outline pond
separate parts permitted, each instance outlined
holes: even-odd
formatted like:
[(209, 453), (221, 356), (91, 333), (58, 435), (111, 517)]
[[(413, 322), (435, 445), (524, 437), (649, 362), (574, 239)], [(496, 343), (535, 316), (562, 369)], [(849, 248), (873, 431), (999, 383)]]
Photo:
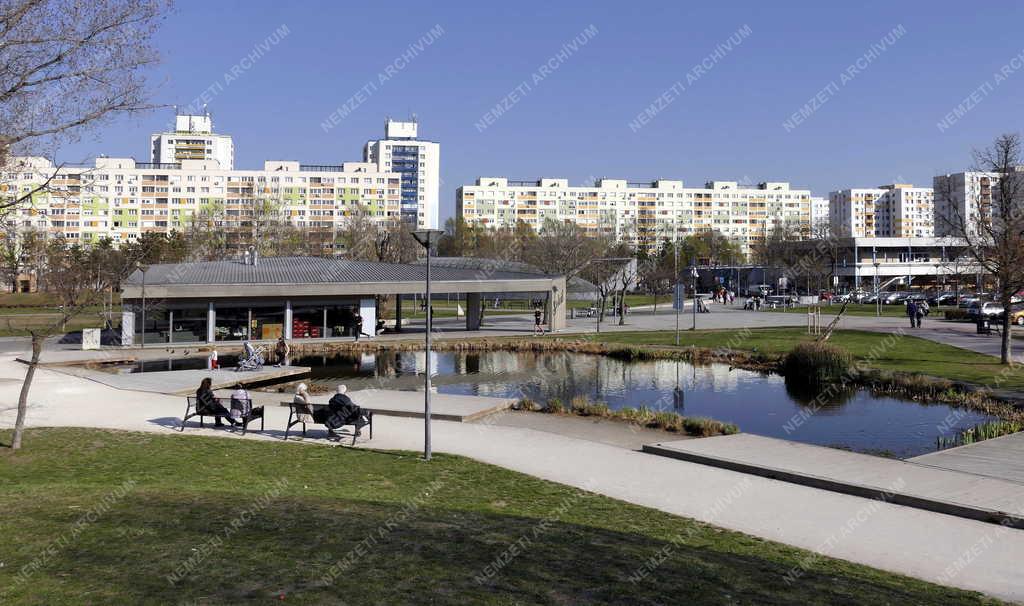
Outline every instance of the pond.
[[(925, 404), (886, 397), (875, 397), (863, 390), (850, 390), (825, 403), (814, 403), (814, 394), (803, 394), (788, 387), (782, 376), (732, 368), (724, 364), (698, 366), (672, 361), (625, 362), (602, 356), (576, 353), (436, 352), (433, 371), (435, 389), (440, 393), (527, 398), (543, 403), (554, 397), (567, 403), (578, 394), (607, 403), (612, 409), (646, 406), (653, 410), (673, 411), (689, 416), (702, 416), (737, 424), (742, 432), (904, 458), (936, 450), (936, 437), (953, 435), (963, 429), (994, 419), (982, 413), (941, 404)], [(352, 389), (422, 389), (424, 352), (392, 352), (360, 355), (312, 356), (293, 360), (292, 364), (312, 367), (312, 375), (308, 382), (327, 391), (342, 381)], [(205, 359), (174, 360), (171, 368), (205, 368)], [(168, 360), (146, 362), (145, 371), (168, 370)], [(235, 362), (222, 355), (222, 367)], [(126, 371), (140, 371), (138, 364)]]

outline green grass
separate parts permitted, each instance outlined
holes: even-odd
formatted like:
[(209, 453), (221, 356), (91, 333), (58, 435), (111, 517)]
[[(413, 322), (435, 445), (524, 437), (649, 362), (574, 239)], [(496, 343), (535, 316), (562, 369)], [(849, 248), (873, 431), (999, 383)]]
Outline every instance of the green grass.
[[(868, 366), (885, 370), (922, 374), (990, 386), (999, 377), (998, 388), (1024, 391), (1024, 371), (1020, 366), (1008, 367), (999, 364), (995, 357), (911, 336), (900, 337), (891, 347), (885, 348), (882, 344), (890, 335), (874, 332), (850, 330), (835, 330), (829, 342), (847, 350), (857, 359), (865, 362)], [(802, 326), (741, 330), (702, 330), (681, 332), (681, 345), (708, 348), (729, 347), (733, 349), (780, 355), (786, 353), (799, 343), (813, 339)], [(624, 344), (674, 346), (676, 334), (672, 331), (655, 331), (651, 332), (621, 332), (582, 336), (582, 339)]]
[[(751, 604), (994, 604), (980, 596), (832, 559), (607, 498), (458, 457), (439, 455), (429, 464), (410, 454), (187, 436), (66, 429), (29, 430), (24, 450), (16, 454), (0, 449), (0, 484), (3, 488), (0, 602), (6, 605), (291, 603), (298, 604)], [(196, 573), (173, 585), (166, 578), (185, 567), (190, 558), (201, 560)], [(665, 560), (640, 583), (628, 579), (644, 562)], [(326, 583), (335, 563), (350, 557), (351, 566)], [(783, 579), (789, 570), (803, 571), (798, 581), (788, 585)], [(38, 565), (23, 583), (17, 578), (24, 565)], [(497, 572), (491, 577), (483, 570), (497, 561)]]
[[(847, 308), (844, 315), (857, 316), (869, 316), (873, 317), (877, 315), (877, 310), (874, 304), (851, 304)], [(904, 305), (884, 305), (880, 307), (882, 317), (906, 317), (906, 309)], [(785, 308), (769, 309), (763, 306), (760, 310), (776, 313), (786, 313), (807, 314), (807, 306), (798, 306), (794, 308)], [(842, 307), (842, 303), (834, 303), (830, 305), (821, 302), (820, 306), (822, 314), (836, 315)], [(942, 318), (945, 311), (949, 309), (955, 309), (955, 306), (932, 307), (928, 319)]]
[[(655, 301), (655, 295), (637, 295), (626, 295), (625, 300), (626, 304), (632, 307), (647, 305), (653, 305)], [(582, 300), (570, 300), (568, 303), (568, 308), (585, 309), (591, 306), (597, 306), (597, 302)], [(657, 295), (657, 300), (659, 307), (664, 304), (671, 304), (672, 299), (672, 295)], [(609, 299), (608, 306), (612, 305)]]

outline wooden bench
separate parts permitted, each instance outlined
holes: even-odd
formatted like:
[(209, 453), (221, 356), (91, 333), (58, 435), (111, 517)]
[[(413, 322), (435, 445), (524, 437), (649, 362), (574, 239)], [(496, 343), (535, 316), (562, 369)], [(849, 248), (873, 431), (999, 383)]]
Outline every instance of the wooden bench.
[[(204, 421), (204, 417), (209, 416), (213, 417), (226, 415), (217, 413), (204, 407), (200, 409), (196, 396), (188, 396), (186, 410), (180, 427), (180, 431), (184, 431), (186, 421), (191, 418), (199, 416), (200, 420), (200, 426), (205, 428)], [(260, 431), (264, 431), (264, 406), (253, 407), (251, 400), (246, 400), (249, 412), (241, 417), (242, 429), (242, 435), (246, 434), (248, 424), (256, 419), (260, 419)], [(214, 399), (222, 406), (229, 411), (231, 410), (231, 399), (218, 397)]]
[[(290, 430), (294, 425), (302, 424), (302, 436), (306, 436), (307, 423), (306, 416), (313, 420), (315, 411), (327, 409), (329, 404), (313, 403), (309, 403), (305, 405), (292, 402), (280, 402), (280, 406), (288, 406), (290, 411), (284, 439), (287, 440)], [(373, 440), (373, 411), (369, 410), (363, 409), (368, 422), (369, 432), (369, 439)], [(355, 424), (347, 424), (353, 426), (352, 444), (354, 445), (356, 440), (355, 430), (357, 429)], [(311, 420), (310, 423), (325, 424)]]

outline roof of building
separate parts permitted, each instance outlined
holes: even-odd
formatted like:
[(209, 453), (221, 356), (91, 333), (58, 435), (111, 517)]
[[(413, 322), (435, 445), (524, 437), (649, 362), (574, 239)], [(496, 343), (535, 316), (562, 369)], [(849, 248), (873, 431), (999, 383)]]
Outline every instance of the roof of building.
[[(248, 265), (239, 260), (233, 260), (151, 265), (145, 272), (145, 285), (220, 285), (243, 284), (311, 284), (421, 281), (425, 279), (425, 266), (421, 264), (395, 264), (349, 260), (333, 257), (261, 257), (256, 265)], [(531, 280), (554, 277), (537, 272), (514, 271), (503, 269), (453, 267), (439, 264), (431, 270), (431, 279), (439, 281)], [(125, 285), (142, 285), (142, 271), (136, 270), (125, 281)]]

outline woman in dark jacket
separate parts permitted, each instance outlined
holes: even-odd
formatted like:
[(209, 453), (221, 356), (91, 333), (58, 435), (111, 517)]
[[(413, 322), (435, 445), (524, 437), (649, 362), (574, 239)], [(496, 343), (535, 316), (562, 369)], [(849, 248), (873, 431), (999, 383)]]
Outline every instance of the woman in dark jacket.
[(197, 404), (196, 405), (197, 412), (207, 416), (215, 416), (215, 426), (219, 427), (223, 427), (222, 418), (226, 419), (233, 426), (239, 424), (230, 416), (230, 412), (222, 405), (218, 401), (211, 388), (212, 384), (212, 379), (208, 377), (203, 379), (196, 393)]

